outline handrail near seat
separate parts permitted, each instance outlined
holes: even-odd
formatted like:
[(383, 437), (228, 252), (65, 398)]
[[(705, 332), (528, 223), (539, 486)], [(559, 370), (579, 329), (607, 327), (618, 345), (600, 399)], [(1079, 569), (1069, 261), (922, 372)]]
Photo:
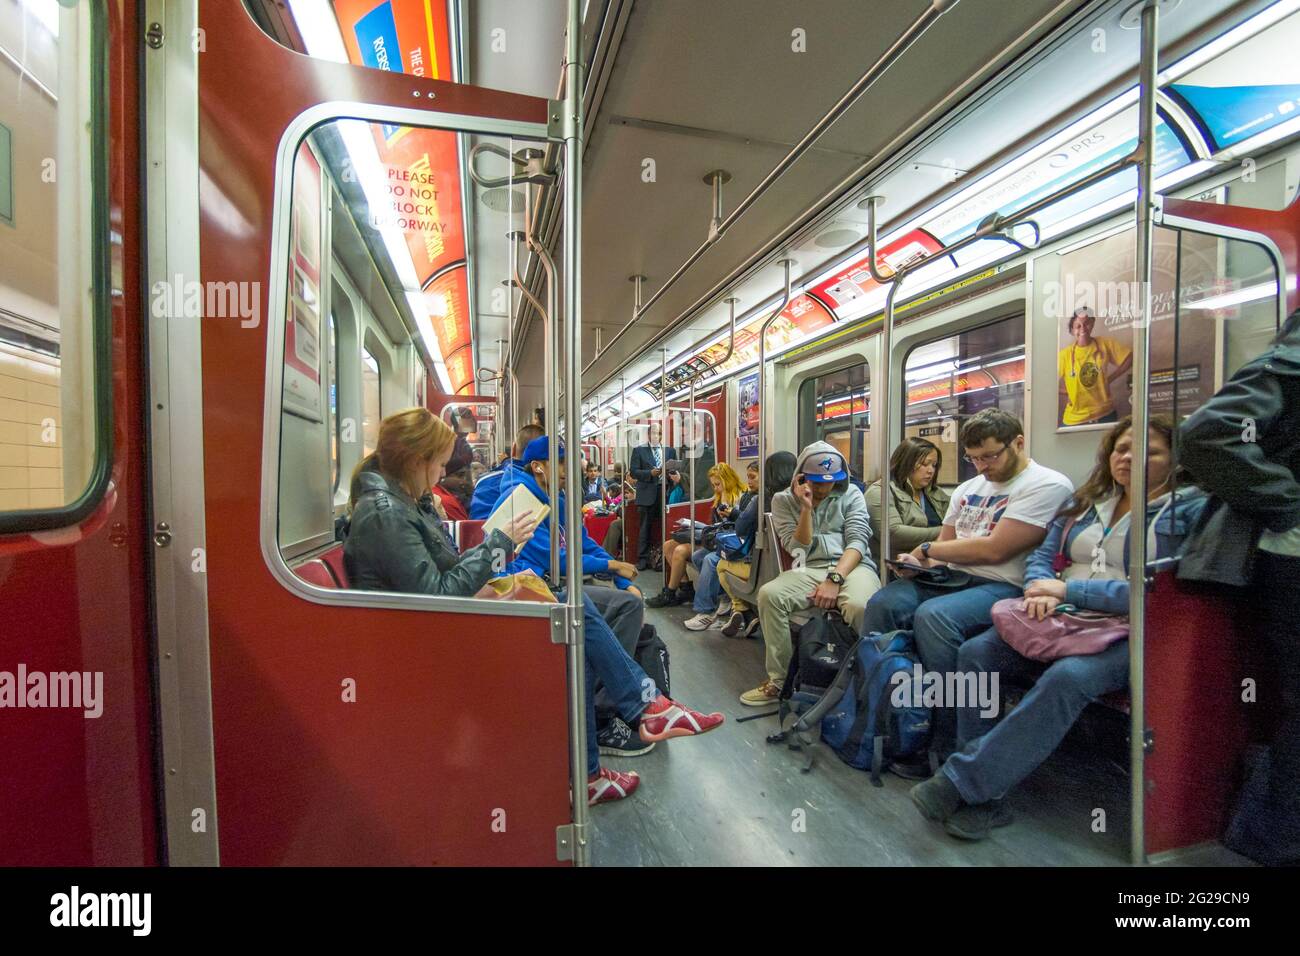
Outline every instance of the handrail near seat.
[[(772, 542), (765, 548), (759, 548), (757, 540), (750, 553), (750, 573), (748, 578), (739, 578), (725, 570), (719, 569), (720, 575), (726, 575), (724, 581), (727, 591), (736, 598), (751, 603), (756, 603), (758, 592), (764, 584), (773, 579), (783, 570), (780, 566), (780, 544), (771, 525), (769, 512), (767, 518), (766, 527)], [(772, 558), (764, 561), (764, 555), (771, 551)]]

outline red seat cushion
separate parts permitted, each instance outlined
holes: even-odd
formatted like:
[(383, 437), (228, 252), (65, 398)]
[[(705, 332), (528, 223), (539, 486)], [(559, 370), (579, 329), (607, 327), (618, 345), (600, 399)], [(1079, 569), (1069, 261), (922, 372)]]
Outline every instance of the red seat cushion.
[(310, 560), (299, 565), (294, 569), (296, 574), (303, 580), (317, 586), (330, 589), (336, 589), (338, 585), (329, 569), (323, 561), (318, 558)]
[(484, 520), (462, 520), (457, 523), (457, 537), (460, 550), (463, 552), (482, 543), (485, 536), (483, 530)]
[(344, 561), (344, 550), (342, 544), (338, 544), (321, 554), (320, 558), (332, 573), (339, 587), (346, 588), (350, 587)]

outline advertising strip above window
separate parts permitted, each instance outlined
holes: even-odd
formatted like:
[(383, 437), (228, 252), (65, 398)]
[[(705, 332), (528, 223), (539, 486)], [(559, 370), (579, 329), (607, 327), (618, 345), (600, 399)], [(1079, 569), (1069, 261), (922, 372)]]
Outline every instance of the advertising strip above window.
[[(879, 286), (868, 269), (868, 257), (864, 256), (826, 279), (810, 290), (812, 294), (832, 307), (838, 320), (843, 321), (857, 317), (867, 311), (865, 299), (869, 291)], [(878, 255), (878, 269), (892, 272), (941, 250), (942, 244), (926, 230), (915, 230), (883, 247)]]
[(427, 312), (427, 318), (444, 359), (453, 392), (458, 393), (474, 380), (472, 365), (472, 351), (469, 347), (471, 339), (468, 309), (468, 285), (466, 269), (463, 265), (440, 275), (429, 287), (424, 296)]
[[(757, 361), (759, 352), (759, 332), (768, 315), (760, 314), (735, 332), (735, 351), (729, 360), (714, 368), (709, 368), (726, 354), (728, 345), (725, 340), (710, 347), (686, 362), (667, 371), (667, 384), (669, 393), (687, 383), (692, 374), (702, 372), (705, 380)], [(793, 299), (769, 328), (767, 334), (767, 351), (769, 355), (805, 339), (836, 321), (835, 315), (821, 302), (804, 293)], [(660, 395), (660, 380), (656, 378), (643, 384), (641, 388), (657, 399)]]

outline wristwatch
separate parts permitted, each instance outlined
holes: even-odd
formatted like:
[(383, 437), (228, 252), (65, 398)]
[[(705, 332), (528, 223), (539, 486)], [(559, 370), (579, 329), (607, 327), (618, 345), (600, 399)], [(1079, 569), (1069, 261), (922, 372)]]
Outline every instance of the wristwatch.
[(930, 541), (925, 541), (920, 546), (920, 550), (923, 558), (927, 559), (932, 542)]
[(842, 586), (845, 581), (845, 577), (833, 569), (826, 575), (826, 580), (838, 586)]

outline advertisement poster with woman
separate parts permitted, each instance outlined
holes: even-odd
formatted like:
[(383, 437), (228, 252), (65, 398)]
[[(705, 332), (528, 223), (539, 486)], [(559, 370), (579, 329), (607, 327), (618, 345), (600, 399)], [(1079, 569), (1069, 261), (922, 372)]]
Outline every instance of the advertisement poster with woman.
[[(1044, 314), (1054, 319), (1057, 325), (1058, 429), (1103, 428), (1131, 413), (1133, 348), (1142, 299), (1135, 277), (1135, 247), (1131, 229), (1060, 255), (1060, 281), (1045, 283)], [(1149, 394), (1149, 412), (1175, 414), (1180, 418), (1196, 410), (1216, 389), (1216, 341), (1226, 320), (1237, 319), (1242, 314), (1233, 291), (1258, 280), (1245, 275), (1256, 267), (1243, 261), (1222, 263), (1221, 239), (1157, 228), (1154, 246)], [(1182, 287), (1175, 332), (1175, 277)]]
[(757, 373), (740, 379), (738, 389), (738, 424), (737, 455), (738, 459), (755, 458), (758, 454), (759, 403), (758, 390), (758, 375)]

